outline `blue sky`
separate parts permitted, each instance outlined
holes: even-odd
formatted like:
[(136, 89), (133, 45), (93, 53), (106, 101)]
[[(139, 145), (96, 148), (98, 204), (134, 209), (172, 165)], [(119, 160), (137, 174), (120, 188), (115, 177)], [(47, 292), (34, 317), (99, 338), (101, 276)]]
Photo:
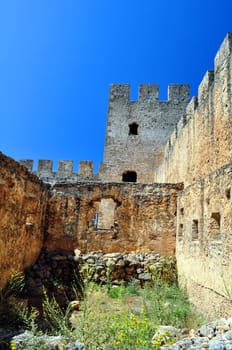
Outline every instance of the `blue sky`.
[(75, 160), (75, 172), (80, 160), (93, 160), (97, 167), (103, 156), (109, 87), (109, 83), (131, 83), (131, 99), (137, 99), (138, 83), (159, 83), (161, 99), (167, 99), (167, 84), (172, 83), (189, 83), (191, 87), (191, 95), (197, 95), (197, 88), (206, 70), (213, 69), (214, 57), (227, 32), (232, 30), (232, 0), (198, 0), (192, 1), (170, 0), (0, 0), (0, 151), (16, 159), (26, 158), (31, 159), (53, 159), (55, 169), (59, 159)]

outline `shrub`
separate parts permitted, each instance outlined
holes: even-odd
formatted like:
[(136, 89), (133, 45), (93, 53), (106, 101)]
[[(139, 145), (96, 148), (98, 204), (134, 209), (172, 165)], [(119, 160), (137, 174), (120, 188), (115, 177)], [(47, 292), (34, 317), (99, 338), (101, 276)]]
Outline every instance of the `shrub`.
[(25, 326), (25, 321), (26, 319), (25, 314), (30, 313), (28, 309), (26, 311), (22, 304), (16, 302), (15, 298), (21, 293), (24, 287), (24, 275), (19, 272), (12, 272), (8, 281), (5, 287), (0, 290), (0, 327), (13, 327), (17, 328)]
[(69, 305), (64, 311), (53, 296), (50, 300), (45, 290), (44, 291), (44, 298), (42, 306), (43, 306), (43, 315), (47, 324), (48, 331), (53, 335), (61, 335), (63, 336), (72, 338), (72, 331), (70, 327), (69, 319), (71, 310), (71, 306)]
[[(164, 264), (157, 269), (152, 271), (152, 284), (143, 288), (139, 288), (137, 284), (132, 282), (127, 286), (122, 285), (118, 286), (112, 286), (110, 282), (110, 267), (109, 274), (106, 285), (100, 286), (91, 281), (91, 277), (87, 275), (86, 269), (83, 273), (84, 277), (84, 283), (80, 285), (79, 278), (77, 285), (74, 280), (73, 288), (77, 298), (81, 298), (81, 311), (73, 311), (74, 323), (70, 324), (71, 307), (69, 306), (63, 310), (54, 297), (49, 298), (45, 290), (44, 292), (43, 309), (43, 315), (47, 324), (47, 332), (53, 335), (59, 335), (68, 340), (77, 340), (84, 343), (88, 350), (128, 350), (136, 349), (138, 350), (159, 349), (161, 345), (174, 341), (165, 334), (161, 334), (159, 338), (152, 339), (159, 325), (171, 325), (178, 328), (184, 328), (187, 326), (194, 327), (198, 319), (192, 312), (191, 305), (188, 300), (185, 293), (179, 288), (177, 284), (171, 282), (176, 281), (175, 269), (173, 265), (173, 261), (170, 258), (170, 264), (164, 261)], [(29, 313), (25, 310), (21, 317), (24, 322), (30, 324), (31, 328), (33, 334), (41, 335), (35, 323), (36, 313)], [(127, 303), (128, 299), (133, 304), (133, 296), (136, 296), (136, 305), (141, 305), (134, 314)], [(33, 339), (30, 345), (29, 342), (24, 350), (33, 350)], [(37, 348), (45, 348), (46, 344), (41, 344)]]
[(192, 317), (193, 315), (192, 307), (187, 297), (186, 293), (175, 284), (170, 285), (161, 279), (155, 282), (152, 287), (141, 290), (144, 306), (150, 318), (157, 324), (167, 325), (171, 325), (180, 328), (184, 328), (188, 326), (188, 322), (191, 327), (194, 327), (194, 324), (197, 319), (196, 317)]
[(121, 350), (137, 349), (146, 350), (151, 349), (152, 345), (152, 337), (155, 331), (155, 326), (147, 316), (145, 312), (143, 312), (138, 316), (125, 310), (118, 315), (114, 316), (109, 326), (110, 331), (112, 339), (112, 349), (121, 349)]

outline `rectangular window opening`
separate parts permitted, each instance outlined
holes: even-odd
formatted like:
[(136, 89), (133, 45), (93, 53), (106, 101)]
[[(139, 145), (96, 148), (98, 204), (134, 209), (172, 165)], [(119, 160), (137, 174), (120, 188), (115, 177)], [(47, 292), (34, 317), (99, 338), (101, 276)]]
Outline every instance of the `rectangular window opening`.
[(178, 236), (178, 240), (181, 241), (183, 240), (183, 224), (181, 224), (179, 225)]
[(193, 220), (192, 223), (192, 240), (198, 240), (199, 238), (199, 231), (198, 224), (198, 220)]
[(220, 239), (221, 221), (221, 216), (219, 212), (213, 212), (210, 217), (209, 222), (208, 230), (209, 238), (215, 240)]

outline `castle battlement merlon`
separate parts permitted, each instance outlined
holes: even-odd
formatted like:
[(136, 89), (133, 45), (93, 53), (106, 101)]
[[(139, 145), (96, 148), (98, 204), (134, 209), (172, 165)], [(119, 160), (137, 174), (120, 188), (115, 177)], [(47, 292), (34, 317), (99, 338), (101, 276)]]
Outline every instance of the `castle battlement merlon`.
[[(146, 102), (150, 103), (154, 102), (165, 102), (159, 100), (159, 84), (140, 84), (138, 90), (138, 101), (130, 101), (130, 84), (110, 84), (110, 95), (109, 102), (120, 102), (118, 103), (126, 102), (124, 103), (133, 102)], [(170, 102), (171, 101), (177, 103), (189, 102), (190, 96), (190, 84), (168, 84), (168, 99), (166, 102)]]
[(23, 159), (18, 162), (29, 170), (28, 171), (35, 173), (39, 177), (43, 179), (47, 179), (51, 178), (59, 180), (65, 179), (69, 177), (76, 181), (83, 179), (92, 179), (97, 181), (99, 174), (93, 174), (94, 164), (92, 161), (79, 161), (79, 168), (77, 173), (73, 171), (74, 162), (71, 160), (59, 160), (58, 165), (58, 170), (56, 171), (53, 170), (53, 160), (38, 160), (37, 170), (33, 171), (34, 161), (29, 159)]
[(198, 88), (198, 97), (199, 105), (205, 101), (206, 99), (208, 102), (209, 96), (210, 87), (213, 85), (214, 81), (214, 70), (208, 70), (205, 74)]
[(51, 160), (40, 160), (38, 161), (38, 165), (37, 172), (40, 173), (52, 173), (53, 167), (53, 161)]
[(128, 84), (111, 84), (110, 87), (109, 102), (115, 102), (113, 101), (118, 100), (125, 101), (126, 102), (130, 100), (130, 85)]
[[(230, 144), (231, 136), (228, 126), (230, 124), (232, 109), (231, 90), (232, 54), (232, 33), (228, 33), (220, 47), (215, 57), (214, 64), (214, 70), (207, 70), (198, 88), (198, 97), (193, 97), (186, 109), (186, 123), (179, 122), (176, 128), (172, 133), (164, 148), (164, 157), (163, 161), (155, 171), (155, 181), (161, 181), (168, 178), (171, 182), (174, 173), (178, 180), (178, 171), (173, 165), (173, 161), (178, 155), (180, 144), (184, 142), (185, 138), (180, 136), (184, 130), (189, 130), (188, 135), (190, 135), (189, 144), (189, 152), (194, 148), (196, 138), (191, 140), (191, 135), (196, 133), (200, 134), (203, 129), (199, 128), (193, 129), (195, 125), (199, 124), (201, 119), (207, 120), (211, 128), (211, 134), (210, 144), (212, 149), (210, 150), (211, 157), (207, 163), (208, 167), (205, 166), (205, 174), (210, 165), (215, 166), (216, 160), (218, 167), (231, 159), (231, 152), (223, 152), (220, 155), (220, 149), (223, 149), (222, 144), (223, 138), (227, 139), (228, 144)], [(209, 163), (214, 151), (213, 164)], [(199, 136), (198, 145), (203, 137)], [(191, 154), (193, 160), (196, 154)], [(224, 128), (221, 126), (224, 122)], [(178, 140), (178, 144), (175, 148), (175, 146)], [(211, 142), (213, 138), (214, 143)]]
[(231, 55), (232, 51), (232, 32), (228, 32), (217, 53), (215, 57), (214, 63), (215, 71), (220, 71), (221, 69), (228, 60)]
[(159, 85), (157, 84), (140, 84), (139, 87), (139, 101), (146, 101), (151, 102), (160, 100), (159, 99)]
[(94, 166), (92, 161), (80, 161), (79, 166), (79, 171), (78, 173), (82, 176), (86, 177), (92, 175), (93, 173), (93, 166)]
[(177, 103), (189, 102), (190, 98), (190, 85), (188, 84), (169, 84), (168, 87), (168, 101), (173, 101)]
[(191, 100), (187, 106), (186, 111), (186, 120), (188, 120), (194, 113), (198, 106), (198, 98), (197, 96), (193, 96)]

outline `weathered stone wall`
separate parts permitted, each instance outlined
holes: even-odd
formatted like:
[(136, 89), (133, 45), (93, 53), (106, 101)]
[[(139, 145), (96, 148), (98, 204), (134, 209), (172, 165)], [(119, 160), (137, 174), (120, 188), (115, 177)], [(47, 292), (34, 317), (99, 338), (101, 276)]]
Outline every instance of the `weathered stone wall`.
[(12, 270), (21, 270), (35, 262), (39, 254), (43, 244), (45, 220), (45, 213), (47, 198), (47, 192), (45, 187), (37, 177), (31, 174), (23, 167), (13, 160), (0, 153), (0, 288), (4, 285)]
[(45, 243), (45, 247), (51, 250), (62, 248), (68, 250), (72, 250), (78, 248), (83, 252), (102, 250), (104, 252), (128, 252), (137, 250), (144, 251), (153, 251), (165, 255), (173, 255), (175, 248), (176, 214), (176, 206), (177, 192), (182, 188), (181, 184), (177, 185), (169, 184), (136, 184), (114, 183), (77, 183), (75, 184), (57, 184), (52, 188), (47, 210), (47, 235)]
[(169, 85), (168, 94), (168, 101), (160, 101), (158, 95), (159, 89), (158, 85), (150, 84), (139, 85), (139, 97), (138, 101), (130, 101), (130, 86), (126, 84), (124, 85), (111, 85), (108, 112), (108, 117), (106, 135), (104, 159), (104, 163), (101, 176), (104, 181), (122, 181), (122, 174), (128, 171), (133, 171), (137, 173), (137, 182), (153, 182), (154, 178), (154, 168), (158, 166), (163, 158), (164, 147), (177, 122), (180, 118), (185, 116), (186, 111), (186, 107), (189, 101), (189, 85)]
[(178, 199), (177, 222), (177, 247), (176, 251), (179, 277), (182, 284), (187, 286), (187, 290), (191, 299), (200, 310), (205, 313), (219, 315), (231, 315), (232, 309), (231, 305), (232, 295), (232, 253), (231, 249), (232, 243), (232, 217), (231, 213), (232, 177), (232, 162), (230, 164), (219, 169), (180, 192)]
[(199, 87), (198, 98), (193, 98), (187, 109), (187, 119), (182, 118), (169, 140), (166, 146), (164, 156), (165, 159), (161, 166), (156, 170), (155, 181), (160, 182), (179, 182), (183, 181), (186, 185), (190, 184), (194, 181), (229, 162), (232, 160), (232, 92), (231, 88), (232, 84), (232, 33), (228, 33), (215, 58), (215, 67), (214, 71), (208, 71), (205, 76)]

